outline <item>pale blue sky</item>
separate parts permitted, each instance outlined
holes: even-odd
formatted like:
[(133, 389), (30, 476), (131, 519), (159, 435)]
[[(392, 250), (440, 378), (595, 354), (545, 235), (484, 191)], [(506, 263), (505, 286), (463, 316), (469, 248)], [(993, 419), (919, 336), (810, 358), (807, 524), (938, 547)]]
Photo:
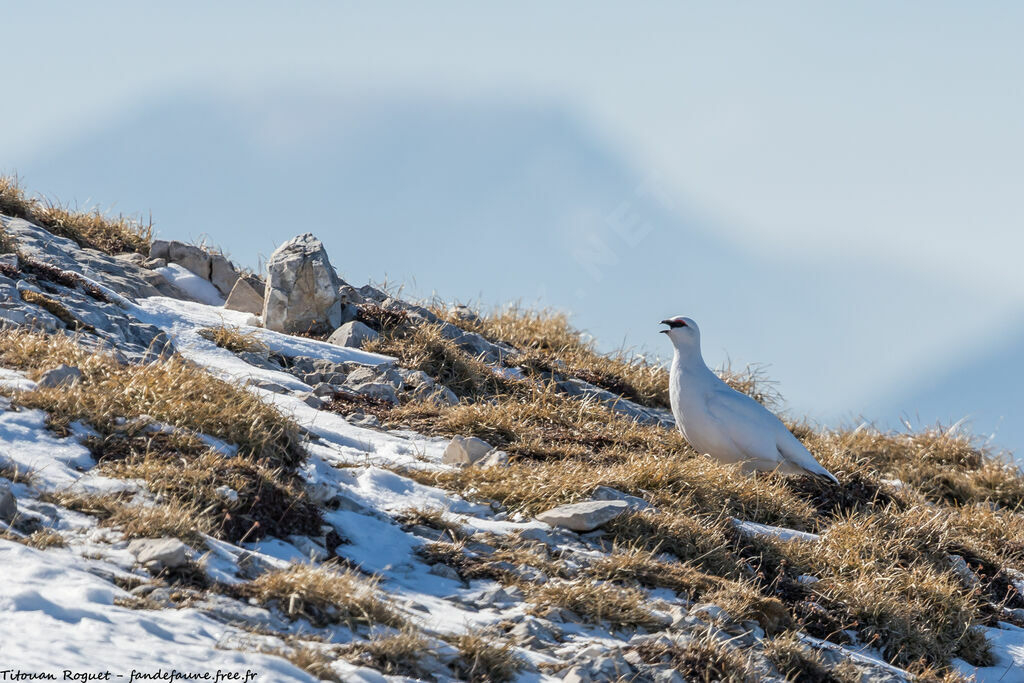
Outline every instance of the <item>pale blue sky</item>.
[[(610, 289), (596, 302), (583, 269), (564, 280), (544, 280), (526, 263), (494, 272), (492, 281), (444, 279), (445, 295), (467, 297), (486, 292), (519, 292), (571, 310), (610, 346), (622, 339), (662, 350), (637, 319), (615, 315), (639, 297), (657, 301), (664, 314), (695, 313), (711, 323), (709, 360), (768, 361), (795, 411), (825, 419), (891, 409), (891, 397), (1020, 333), (1024, 296), (1019, 256), (1024, 248), (1024, 79), (1024, 7), (1018, 3), (871, 2), (691, 3), (176, 3), (159, 7), (129, 2), (4, 3), (5, 105), (0, 111), (0, 169), (40, 169), (25, 179), (32, 188), (69, 198), (114, 201), (119, 209), (148, 211), (167, 236), (198, 234), (181, 207), (142, 184), (112, 198), (84, 171), (60, 178), (45, 164), (147, 107), (166, 107), (178, 94), (203, 91), (264, 105), (252, 95), (270, 85), (365, 100), (403, 98), (492, 108), (558, 110), (587, 143), (628, 170), (635, 180), (611, 187), (605, 202), (577, 208), (602, 216), (638, 204), (637, 192), (656, 183), (658, 204), (701, 224), (702, 232), (761, 267), (760, 283), (748, 281), (727, 262), (700, 272), (706, 295), (651, 292), (673, 283), (673, 269), (692, 269), (683, 237), (673, 240), (660, 227), (614, 249), (628, 250), (614, 276), (634, 283), (619, 300)], [(799, 281), (779, 290), (803, 316), (756, 319), (738, 301), (780, 271), (795, 267), (848, 282), (835, 304), (849, 307), (850, 317), (825, 310), (826, 302), (801, 300)], [(260, 120), (257, 138), (270, 147), (306, 144), (291, 112), (278, 100)], [(250, 257), (254, 238), (240, 226), (216, 234), (231, 252)], [(263, 254), (292, 234), (284, 227), (258, 236)], [(395, 274), (383, 261), (365, 265), (370, 275)], [(433, 288), (412, 265), (396, 272)], [(453, 240), (446, 253), (459, 257), (460, 242)], [(664, 275), (653, 280), (638, 263)], [(472, 196), (442, 199), (473, 204)], [(553, 187), (572, 178), (551, 176)]]

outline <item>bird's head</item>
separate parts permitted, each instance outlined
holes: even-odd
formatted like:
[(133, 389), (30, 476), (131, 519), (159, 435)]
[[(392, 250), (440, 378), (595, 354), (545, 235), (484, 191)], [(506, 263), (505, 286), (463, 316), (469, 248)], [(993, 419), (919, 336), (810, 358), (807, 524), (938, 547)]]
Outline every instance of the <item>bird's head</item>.
[(700, 331), (695, 321), (690, 318), (682, 316), (677, 316), (661, 321), (661, 324), (669, 326), (660, 332), (667, 335), (677, 349), (684, 350), (694, 348), (699, 351), (700, 345)]

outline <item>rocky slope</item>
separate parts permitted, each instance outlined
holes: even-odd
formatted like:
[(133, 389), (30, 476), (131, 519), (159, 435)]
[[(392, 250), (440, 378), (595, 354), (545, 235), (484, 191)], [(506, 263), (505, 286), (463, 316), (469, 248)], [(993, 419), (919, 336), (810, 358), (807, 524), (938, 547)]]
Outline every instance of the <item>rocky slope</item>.
[[(1024, 646), (1024, 584), (1006, 534), (1016, 533), (1016, 517), (1007, 516), (990, 549), (949, 520), (941, 533), (914, 535), (887, 590), (917, 616), (873, 618), (849, 586), (878, 589), (868, 578), (852, 584), (843, 562), (861, 572), (875, 566), (837, 557), (857, 528), (858, 553), (893, 519), (954, 514), (934, 482), (891, 477), (896, 457), (885, 472), (862, 456), (855, 470), (850, 439), (830, 466), (844, 483), (834, 490), (741, 475), (684, 449), (658, 396), (606, 371), (588, 369), (554, 345), (521, 343), (465, 308), (427, 307), (340, 278), (316, 237), (302, 234), (280, 246), (260, 275), (244, 272), (222, 255), (179, 242), (154, 241), (149, 254), (108, 255), (54, 234), (24, 218), (0, 215), (10, 252), (0, 256), (0, 528), (2, 668), (27, 673), (225, 672), (258, 680), (744, 680), (885, 681), (977, 675), (979, 679), (1023, 680), (1016, 663)], [(1012, 516), (1019, 476), (968, 449), (947, 464), (967, 478), (957, 503)], [(878, 438), (876, 452), (903, 442)]]

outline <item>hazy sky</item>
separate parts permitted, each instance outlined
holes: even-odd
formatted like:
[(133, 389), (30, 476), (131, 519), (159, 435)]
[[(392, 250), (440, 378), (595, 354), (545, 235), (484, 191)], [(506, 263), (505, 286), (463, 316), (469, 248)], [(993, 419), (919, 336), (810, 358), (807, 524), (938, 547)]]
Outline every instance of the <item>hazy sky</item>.
[(794, 2), (752, 3), (362, 3), (180, 2), (159, 7), (135, 2), (4, 3), (5, 105), (0, 111), (0, 170), (10, 170), (49, 153), (127, 110), (196, 84), (226, 92), (282, 83), (499, 102), (546, 101), (566, 107), (673, 200), (714, 219), (723, 238), (765, 255), (783, 253), (828, 269), (831, 265), (881, 267), (955, 284), (987, 310), (970, 328), (956, 324), (962, 311), (952, 310), (927, 333), (940, 339), (909, 370), (919, 372), (953, 361), (1006, 335), (1024, 307), (1022, 188), (1024, 184), (1024, 6), (1019, 3), (887, 2), (846, 3)]

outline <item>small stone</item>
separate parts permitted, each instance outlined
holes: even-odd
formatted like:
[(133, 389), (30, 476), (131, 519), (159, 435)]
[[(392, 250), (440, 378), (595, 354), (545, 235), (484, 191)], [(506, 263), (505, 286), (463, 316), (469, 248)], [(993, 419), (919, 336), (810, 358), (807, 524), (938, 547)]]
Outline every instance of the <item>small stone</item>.
[(347, 376), (345, 382), (348, 386), (357, 387), (363, 384), (374, 382), (377, 378), (377, 373), (372, 367), (364, 366), (358, 366), (351, 371)]
[(690, 608), (689, 613), (690, 616), (702, 617), (714, 621), (730, 621), (730, 615), (722, 607), (709, 603), (701, 603)]
[(397, 405), (400, 401), (396, 391), (392, 385), (384, 383), (375, 382), (361, 385), (355, 390), (358, 394), (385, 401), (393, 405)]
[(805, 585), (809, 585), (819, 582), (820, 578), (809, 575), (800, 575), (796, 577), (796, 581), (800, 584)]
[(335, 391), (333, 386), (324, 382), (320, 382), (313, 387), (312, 392), (315, 395), (322, 398), (334, 395)]
[(614, 488), (602, 485), (597, 487), (590, 496), (594, 500), (620, 500), (626, 502), (630, 508), (638, 511), (640, 510), (653, 509), (653, 506), (642, 498), (625, 493)]
[(245, 312), (255, 315), (261, 315), (263, 311), (263, 295), (244, 277), (238, 277), (235, 282), (227, 297), (224, 307), (229, 310), (233, 310)]
[(10, 523), (16, 518), (18, 511), (17, 500), (6, 484), (0, 484), (0, 521)]
[(62, 364), (43, 373), (43, 374), (37, 382), (38, 386), (45, 388), (54, 388), (64, 386), (71, 386), (77, 383), (82, 377), (82, 372), (76, 367)]
[(188, 547), (178, 539), (170, 537), (154, 539), (137, 539), (130, 542), (127, 549), (134, 555), (139, 563), (156, 569), (181, 567), (188, 562)]
[(493, 450), (490, 444), (476, 437), (469, 437), (455, 436), (447, 447), (442, 457), (442, 463), (461, 466), (468, 466), (474, 464), (483, 459)]
[(312, 393), (307, 393), (299, 396), (300, 400), (308, 406), (318, 410), (322, 408), (324, 404), (323, 400)]
[(559, 506), (538, 515), (537, 519), (552, 526), (558, 526), (581, 532), (591, 531), (616, 518), (628, 510), (630, 506), (624, 501), (614, 500), (612, 501), (589, 501)]
[(351, 321), (343, 324), (332, 333), (328, 339), (328, 342), (343, 347), (360, 348), (367, 342), (379, 338), (379, 334), (364, 323), (359, 321)]
[(216, 488), (214, 492), (215, 492), (217, 496), (229, 502), (237, 502), (239, 498), (238, 492), (234, 489), (226, 485), (223, 485)]
[(439, 563), (440, 564), (435, 564), (430, 567), (429, 573), (435, 575), (450, 579), (457, 581), (461, 581), (461, 577), (455, 569), (447, 565)]

